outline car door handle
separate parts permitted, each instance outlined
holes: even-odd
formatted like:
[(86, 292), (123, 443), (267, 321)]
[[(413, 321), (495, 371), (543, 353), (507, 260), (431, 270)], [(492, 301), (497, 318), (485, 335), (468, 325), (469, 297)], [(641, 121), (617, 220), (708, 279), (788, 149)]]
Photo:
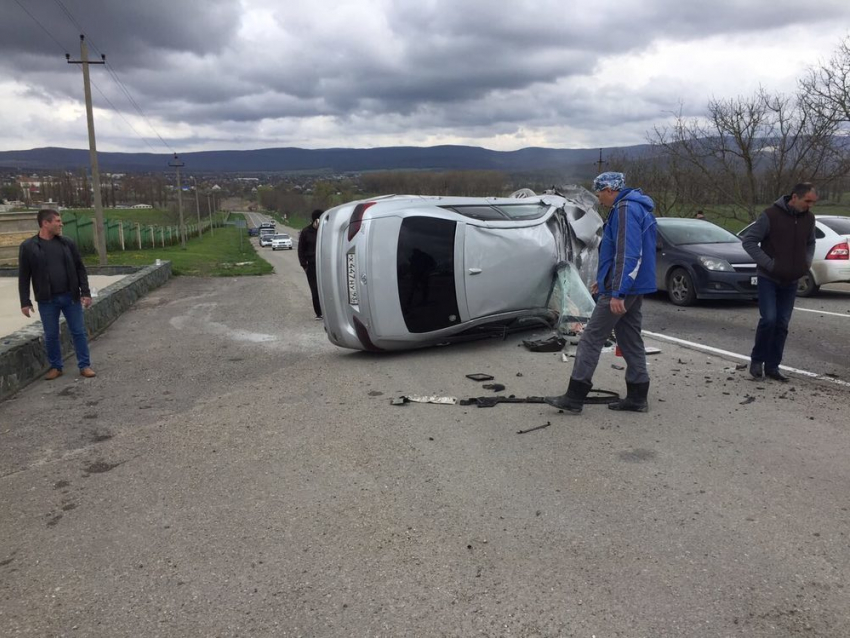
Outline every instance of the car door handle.
[(469, 268), (469, 273), (472, 275), (480, 274), (482, 271), (482, 269), (478, 268)]

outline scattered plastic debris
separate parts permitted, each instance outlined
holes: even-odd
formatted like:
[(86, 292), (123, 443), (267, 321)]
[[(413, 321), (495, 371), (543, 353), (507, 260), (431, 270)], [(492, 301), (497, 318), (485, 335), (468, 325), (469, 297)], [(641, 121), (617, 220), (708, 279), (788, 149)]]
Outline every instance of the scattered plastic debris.
[(551, 426), (551, 422), (547, 421), (545, 424), (539, 425), (528, 429), (522, 430), (518, 430), (516, 434), (523, 434), (542, 429)]
[(650, 346), (649, 347), (645, 347), (645, 353), (648, 355), (652, 355), (659, 354), (662, 352), (660, 348)]
[(752, 403), (756, 400), (754, 396), (748, 396), (744, 401), (740, 402), (740, 405), (746, 405)]
[(624, 370), (625, 368), (624, 366), (616, 364), (611, 364), (611, 367), (616, 370)]
[(746, 370), (748, 368), (748, 364), (744, 363), (740, 363), (735, 366), (735, 369), (739, 371), (744, 370)]
[(566, 344), (566, 339), (558, 336), (553, 336), (547, 339), (535, 340), (523, 340), (522, 343), (527, 349), (533, 352), (557, 352), (562, 350)]
[(459, 402), (456, 397), (444, 396), (438, 396), (434, 395), (430, 396), (408, 395), (400, 397), (391, 400), (391, 405), (403, 405), (410, 402), (455, 405)]
[(471, 374), (467, 374), (466, 377), (472, 380), (476, 381), (480, 381), (493, 380), (494, 376), (488, 374), (482, 373), (475, 373)]
[(506, 386), (502, 384), (496, 383), (491, 384), (485, 384), (481, 387), (492, 390), (495, 392), (500, 392), (505, 390)]

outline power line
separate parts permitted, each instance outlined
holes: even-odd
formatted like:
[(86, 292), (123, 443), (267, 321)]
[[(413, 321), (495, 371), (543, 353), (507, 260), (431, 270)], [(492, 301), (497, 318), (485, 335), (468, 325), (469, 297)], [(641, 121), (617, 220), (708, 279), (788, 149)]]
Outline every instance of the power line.
[(109, 105), (121, 118), (147, 145), (156, 154), (156, 150), (145, 137), (141, 135), (135, 127), (125, 118), (123, 114), (109, 99), (94, 81), (92, 79), (91, 83), (103, 98)]
[[(126, 97), (131, 105), (144, 120), (157, 137), (170, 152), (175, 153), (174, 149), (167, 143), (152, 124), (136, 101), (129, 92), (125, 85), (118, 76), (117, 72), (108, 62), (105, 66), (110, 76)], [(85, 33), (85, 31), (80, 23), (61, 0), (54, 0), (57, 5), (69, 20), (77, 29), (81, 33)], [(90, 38), (86, 35), (88, 44), (105, 60), (106, 56), (101, 52), (98, 49)], [(156, 152), (154, 148), (148, 142), (131, 124), (130, 126), (146, 143), (150, 148)], [(122, 114), (113, 106), (116, 111), (124, 119)], [(102, 91), (98, 87), (98, 91), (106, 98)]]
[[(69, 20), (76, 28), (79, 33), (85, 33), (85, 31), (80, 24), (74, 17), (67, 8), (61, 0), (55, 0), (56, 3), (66, 16)], [(103, 56), (103, 55), (87, 35), (87, 41), (92, 48), (98, 55)]]
[(23, 4), (19, 0), (15, 0), (16, 3), (54, 42), (62, 49), (63, 53), (68, 53), (68, 51), (53, 35), (36, 17), (31, 14)]
[(111, 65), (107, 62), (106, 67), (110, 75), (139, 114), (145, 121), (161, 142), (167, 148), (173, 153), (176, 151), (167, 143), (152, 124), (147, 116), (132, 96)]

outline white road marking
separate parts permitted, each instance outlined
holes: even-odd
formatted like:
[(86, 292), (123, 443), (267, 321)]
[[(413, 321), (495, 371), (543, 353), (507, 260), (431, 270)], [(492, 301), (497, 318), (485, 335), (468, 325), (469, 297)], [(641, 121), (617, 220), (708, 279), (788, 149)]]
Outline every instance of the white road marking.
[[(643, 330), (642, 334), (655, 338), (713, 354), (716, 354), (744, 361), (750, 361), (750, 357), (748, 356), (694, 342)], [(780, 369), (784, 371), (819, 380), (825, 381), (846, 387), (850, 387), (850, 383), (842, 380), (817, 373), (782, 365)]]
[(844, 313), (845, 314), (827, 311), (810, 309), (798, 307), (794, 306), (794, 310), (803, 311), (821, 314), (835, 316), (850, 318), (850, 314)]

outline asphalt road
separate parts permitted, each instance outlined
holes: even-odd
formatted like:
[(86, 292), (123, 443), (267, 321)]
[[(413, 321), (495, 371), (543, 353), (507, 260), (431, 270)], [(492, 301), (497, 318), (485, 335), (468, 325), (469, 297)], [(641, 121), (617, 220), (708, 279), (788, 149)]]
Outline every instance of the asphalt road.
[[(850, 284), (833, 284), (822, 288), (816, 297), (797, 299), (785, 351), (783, 365), (823, 375), (833, 375), (850, 383)], [(688, 308), (679, 308), (671, 304), (664, 295), (659, 294), (646, 299), (644, 310), (644, 329), (735, 353), (748, 357), (752, 347), (759, 314), (756, 302), (723, 301), (701, 302)]]
[[(262, 251), (276, 274), (259, 278), (175, 279), (139, 301), (91, 345), (98, 378), (36, 382), (0, 406), (0, 635), (119, 637), (158, 636), (480, 636), (670, 638), (842, 637), (850, 624), (850, 463), (846, 386), (796, 377), (790, 385), (752, 382), (727, 359), (652, 340), (663, 351), (649, 360), (653, 382), (648, 415), (618, 414), (596, 405), (577, 418), (534, 403), (482, 408), (428, 404), (390, 405), (390, 398), (406, 394), (473, 396), (491, 393), (463, 375), (486, 371), (519, 397), (564, 391), (570, 367), (558, 354), (530, 353), (514, 338), (381, 356), (340, 350), (326, 340), (321, 323), (313, 320), (306, 281), (292, 251)], [(603, 353), (595, 380), (599, 387), (623, 391), (621, 359)], [(662, 324), (654, 302), (647, 311), (657, 330), (676, 331), (681, 313)]]

